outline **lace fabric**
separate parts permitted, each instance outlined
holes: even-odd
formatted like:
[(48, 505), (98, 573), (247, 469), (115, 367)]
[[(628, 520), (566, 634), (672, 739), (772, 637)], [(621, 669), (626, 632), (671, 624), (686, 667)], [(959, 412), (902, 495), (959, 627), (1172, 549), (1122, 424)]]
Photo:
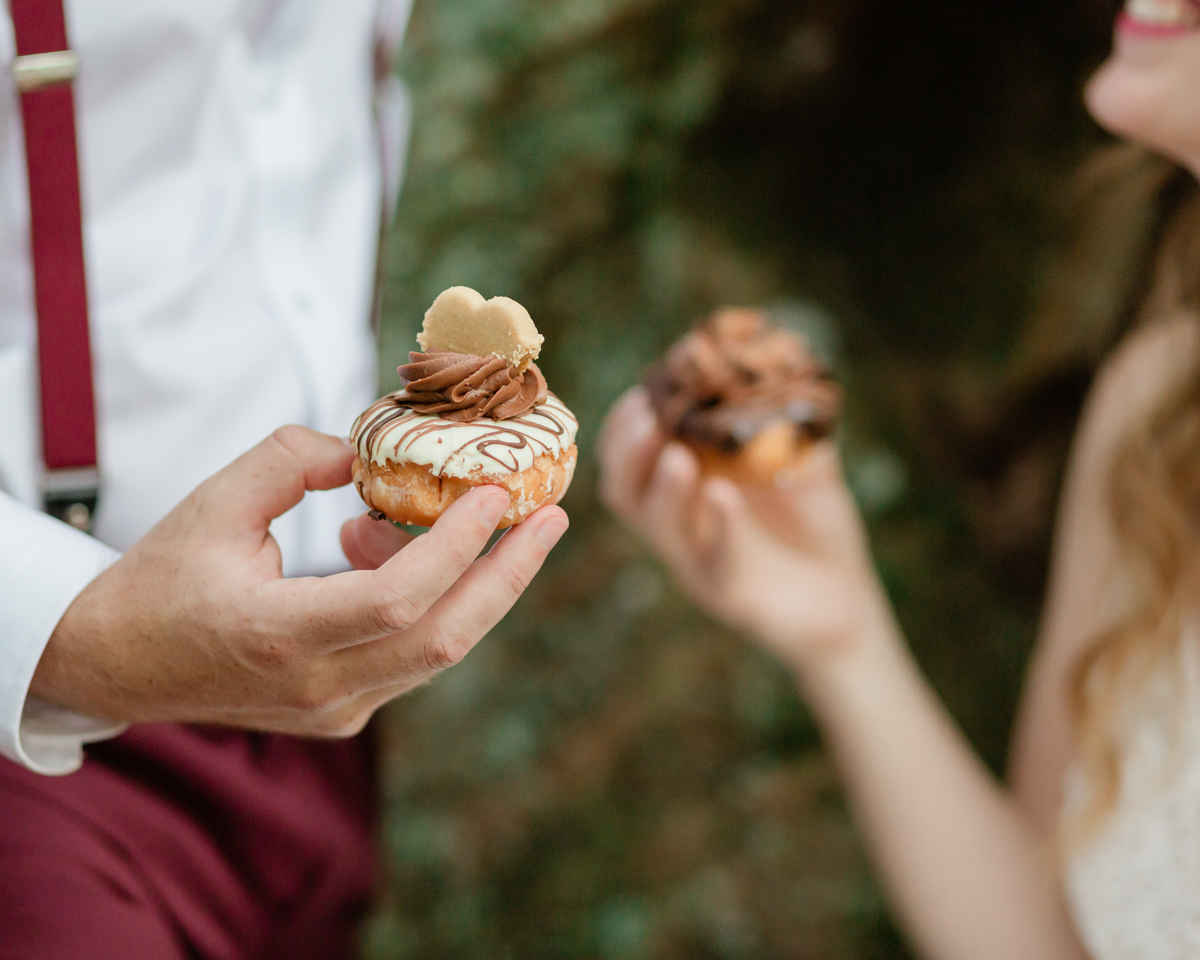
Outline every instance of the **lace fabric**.
[[(1184, 644), (1181, 663), (1152, 680), (1129, 713), (1119, 801), (1097, 833), (1069, 856), (1065, 872), (1066, 893), (1079, 933), (1093, 960), (1182, 960), (1200, 957), (1200, 645), (1194, 635)], [(1088, 788), (1080, 769), (1069, 770), (1064, 815), (1068, 817), (1086, 802)]]

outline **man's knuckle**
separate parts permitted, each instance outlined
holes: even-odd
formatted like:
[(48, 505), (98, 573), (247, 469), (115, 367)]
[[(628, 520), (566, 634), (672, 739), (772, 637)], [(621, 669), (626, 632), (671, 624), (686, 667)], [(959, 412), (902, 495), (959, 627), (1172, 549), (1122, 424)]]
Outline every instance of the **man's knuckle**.
[(350, 713), (338, 711), (328, 713), (320, 717), (315, 733), (319, 736), (331, 739), (344, 739), (357, 735), (365, 726), (370, 714), (363, 716), (356, 712)]
[(375, 609), (375, 619), (380, 628), (390, 633), (397, 633), (408, 629), (420, 619), (421, 611), (411, 597), (404, 594), (393, 594), (381, 598)]
[(469, 646), (462, 637), (454, 633), (446, 631), (437, 631), (427, 641), (424, 647), (424, 654), (426, 665), (431, 671), (438, 672), (460, 663), (469, 650)]
[(301, 452), (305, 449), (306, 428), (293, 424), (277, 427), (263, 444), (269, 448), (270, 458), (280, 465), (285, 465), (286, 474), (303, 476), (304, 464)]
[(249, 646), (246, 652), (256, 669), (267, 673), (274, 674), (294, 666), (302, 655), (299, 642), (294, 638), (285, 634), (272, 634), (257, 637)]
[(342, 698), (341, 693), (328, 677), (319, 672), (308, 672), (296, 686), (293, 706), (302, 713), (310, 717), (310, 721), (319, 725), (323, 719)]
[(289, 453), (293, 452), (294, 448), (304, 440), (305, 432), (303, 428), (293, 423), (276, 428), (271, 435), (271, 439), (284, 447)]
[(331, 738), (344, 739), (358, 735), (365, 728), (374, 712), (369, 710), (357, 710), (346, 715), (338, 716), (332, 726), (333, 730), (328, 734)]
[(314, 718), (318, 718), (327, 707), (327, 702), (323, 690), (314, 684), (300, 684), (293, 693), (292, 700), (292, 708), (307, 718), (309, 723), (317, 722)]
[(341, 730), (345, 725), (344, 719), (334, 711), (324, 711), (307, 716), (304, 726), (305, 733), (309, 736), (320, 738), (334, 738), (339, 736)]
[(510, 564), (503, 567), (499, 573), (500, 579), (504, 587), (510, 596), (514, 598), (519, 597), (528, 587), (533, 577), (533, 571), (521, 564)]
[(447, 552), (452, 565), (457, 568), (466, 568), (476, 559), (477, 551), (472, 545), (456, 538), (447, 544)]

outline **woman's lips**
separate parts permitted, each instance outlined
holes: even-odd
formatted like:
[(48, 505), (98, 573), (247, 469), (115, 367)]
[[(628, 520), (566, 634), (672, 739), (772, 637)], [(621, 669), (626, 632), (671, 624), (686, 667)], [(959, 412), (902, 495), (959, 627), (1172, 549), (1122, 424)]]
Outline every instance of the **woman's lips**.
[(1195, 0), (1127, 0), (1125, 8), (1118, 20), (1118, 27), (1124, 32), (1155, 35), (1173, 35), (1194, 30), (1200, 27), (1200, 3)]

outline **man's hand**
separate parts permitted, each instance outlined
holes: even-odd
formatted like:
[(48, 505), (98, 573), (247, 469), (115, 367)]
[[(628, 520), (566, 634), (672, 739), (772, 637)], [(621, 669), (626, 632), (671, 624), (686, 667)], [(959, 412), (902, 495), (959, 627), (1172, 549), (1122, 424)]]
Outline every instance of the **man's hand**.
[(88, 715), (134, 722), (159, 721), (207, 722), (303, 735), (340, 736), (357, 733), (380, 705), (457, 662), (511, 609), (569, 523), (562, 509), (548, 506), (505, 534), (486, 556), (478, 557), (510, 502), (506, 491), (484, 486), (457, 500), (427, 534), (413, 539), (388, 525), (360, 518), (343, 527), (342, 544), (356, 571), (320, 578), (283, 579), (279, 549), (268, 531), (270, 522), (298, 503), (307, 490), (331, 489), (349, 482), (353, 451), (341, 440), (295, 426), (283, 428), (205, 482), (80, 594), (60, 621), (34, 674), (32, 695)]

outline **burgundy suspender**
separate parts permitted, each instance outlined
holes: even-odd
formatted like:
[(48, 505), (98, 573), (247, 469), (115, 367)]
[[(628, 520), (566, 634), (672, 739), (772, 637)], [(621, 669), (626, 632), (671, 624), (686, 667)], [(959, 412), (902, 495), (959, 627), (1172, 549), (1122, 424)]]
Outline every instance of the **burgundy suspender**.
[(82, 529), (89, 529), (98, 490), (94, 393), (89, 335), (73, 88), (78, 59), (68, 46), (62, 0), (9, 0), (18, 54), (12, 68), (21, 97), (29, 187), (31, 240), (37, 322), (43, 455), (45, 467), (44, 498), (46, 511)]

